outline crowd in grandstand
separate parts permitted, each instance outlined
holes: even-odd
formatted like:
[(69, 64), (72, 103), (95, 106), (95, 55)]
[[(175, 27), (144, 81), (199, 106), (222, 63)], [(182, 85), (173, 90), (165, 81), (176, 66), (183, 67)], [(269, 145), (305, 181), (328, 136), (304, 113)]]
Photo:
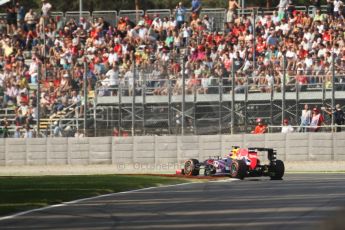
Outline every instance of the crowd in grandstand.
[[(48, 116), (52, 113), (60, 111), (70, 106), (79, 108), (78, 114), (82, 115), (82, 110), (84, 75), (87, 82), (88, 92), (95, 91), (98, 96), (117, 95), (119, 87), (126, 89), (121, 92), (127, 95), (138, 94), (137, 90), (145, 85), (154, 95), (168, 95), (168, 87), (172, 87), (172, 94), (178, 95), (184, 90), (189, 93), (209, 94), (222, 82), (225, 88), (224, 93), (228, 93), (232, 84), (232, 71), (235, 75), (235, 92), (241, 93), (248, 89), (260, 92), (280, 91), (284, 75), (288, 90), (304, 90), (308, 87), (320, 87), (323, 83), (327, 89), (332, 87), (332, 79), (333, 63), (336, 75), (343, 76), (345, 69), (345, 34), (344, 5), (341, 0), (327, 0), (327, 12), (323, 13), (317, 5), (313, 14), (296, 10), (292, 1), (282, 1), (272, 15), (264, 15), (259, 9), (255, 15), (255, 21), (252, 15), (237, 15), (237, 9), (241, 7), (235, 1), (230, 0), (224, 30), (216, 31), (213, 27), (213, 20), (207, 15), (200, 16), (201, 1), (193, 0), (191, 6), (184, 6), (180, 1), (170, 17), (143, 15), (135, 23), (128, 17), (120, 17), (115, 27), (102, 18), (91, 19), (82, 17), (78, 20), (71, 19), (67, 21), (58, 16), (51, 16), (52, 5), (47, 0), (42, 0), (41, 13), (37, 13), (32, 9), (24, 9), (19, 3), (7, 7), (6, 19), (0, 22), (0, 108), (16, 107), (15, 125), (29, 128), (38, 116), (37, 101), (40, 101), (41, 116)], [(345, 78), (337, 77), (336, 82), (339, 88), (345, 90)], [(40, 100), (37, 100), (37, 92), (31, 88), (41, 82)], [(182, 79), (183, 73), (187, 78), (184, 89)], [(10, 121), (3, 121), (1, 126), (6, 126)], [(133, 80), (134, 71), (137, 75), (137, 80)], [(138, 89), (133, 93), (134, 83)]]

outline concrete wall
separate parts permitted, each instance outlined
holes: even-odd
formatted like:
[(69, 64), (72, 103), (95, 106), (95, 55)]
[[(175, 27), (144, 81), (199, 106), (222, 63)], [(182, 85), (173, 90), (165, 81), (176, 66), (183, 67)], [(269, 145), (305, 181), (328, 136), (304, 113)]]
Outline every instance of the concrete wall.
[(275, 133), (277, 134), (253, 135), (249, 134), (231, 135), (193, 136), (159, 136), (125, 137), (65, 138), (30, 139), (0, 139), (0, 166), (9, 166), (40, 165), (44, 166), (55, 165), (117, 165), (119, 170), (124, 169), (129, 166), (149, 171), (153, 169), (161, 170), (179, 167), (180, 163), (189, 158), (204, 159), (210, 156), (223, 156), (230, 151), (232, 145), (236, 145), (244, 147), (271, 147), (277, 149), (278, 157), (286, 162), (311, 161), (319, 162), (322, 161), (345, 161), (345, 133), (297, 133), (287, 134)]

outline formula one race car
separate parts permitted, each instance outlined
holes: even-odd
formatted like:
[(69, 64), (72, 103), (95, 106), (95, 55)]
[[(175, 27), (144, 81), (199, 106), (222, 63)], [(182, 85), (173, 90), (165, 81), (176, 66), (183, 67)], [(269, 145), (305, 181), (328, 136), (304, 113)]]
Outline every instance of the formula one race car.
[[(247, 177), (269, 176), (273, 180), (279, 180), (283, 177), (285, 169), (283, 161), (276, 159), (276, 151), (271, 148), (241, 148), (233, 145), (231, 152), (226, 157), (222, 158), (218, 157), (210, 158), (204, 161), (205, 162), (200, 162), (196, 159), (190, 159), (184, 162), (184, 166), (181, 170), (177, 170), (176, 174), (180, 174), (190, 176), (197, 176), (200, 174), (200, 170), (203, 169), (205, 177), (206, 176), (225, 175), (235, 178), (243, 179)], [(267, 152), (268, 156), (269, 163), (264, 165), (260, 164), (260, 160), (258, 158), (258, 152)]]

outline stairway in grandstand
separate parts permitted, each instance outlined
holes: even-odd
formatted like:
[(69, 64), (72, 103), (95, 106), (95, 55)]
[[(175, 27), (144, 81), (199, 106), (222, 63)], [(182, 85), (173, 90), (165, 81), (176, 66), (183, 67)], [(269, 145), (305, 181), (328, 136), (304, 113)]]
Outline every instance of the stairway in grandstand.
[(1, 108), (0, 111), (0, 121), (3, 121), (6, 117), (8, 121), (12, 124), (14, 124), (9, 127), (11, 132), (13, 129), (14, 131), (15, 127), (14, 122), (16, 115), (15, 107), (10, 107), (6, 108)]
[(68, 118), (70, 115), (75, 114), (75, 109), (73, 108), (67, 108), (63, 110), (55, 113), (54, 113), (47, 118), (41, 118), (40, 120), (39, 127), (41, 131), (50, 129), (55, 124), (61, 120), (65, 118)]
[[(40, 132), (42, 136), (51, 136), (53, 135), (53, 131), (56, 126), (59, 125), (62, 130), (67, 130), (71, 128), (76, 129), (81, 129), (83, 128), (84, 120), (83, 114), (78, 114), (78, 108), (77, 108), (72, 105), (69, 105), (71, 106), (65, 108), (61, 111), (56, 112), (49, 115), (49, 117), (41, 118), (40, 121), (39, 126)], [(90, 120), (93, 115), (93, 110), (92, 106), (88, 108), (87, 113), (87, 120)], [(88, 98), (89, 102), (92, 102), (94, 95), (93, 91), (89, 91)]]

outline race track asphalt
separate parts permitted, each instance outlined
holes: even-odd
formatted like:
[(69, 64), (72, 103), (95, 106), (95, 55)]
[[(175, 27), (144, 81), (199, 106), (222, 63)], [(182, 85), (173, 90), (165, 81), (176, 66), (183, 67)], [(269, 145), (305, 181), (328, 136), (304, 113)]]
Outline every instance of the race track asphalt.
[[(222, 229), (280, 229), (284, 230), (299, 229), (344, 229), (341, 218), (345, 217), (345, 212), (339, 212), (345, 205), (345, 174), (287, 174), (282, 181), (271, 181), (266, 178), (248, 178), (242, 181), (229, 179), (221, 181), (200, 182), (181, 185), (139, 190), (127, 193), (119, 193), (70, 203), (59, 206), (36, 211), (6, 219), (0, 220), (0, 229), (93, 229)], [(337, 215), (339, 216), (338, 225), (333, 218)]]

